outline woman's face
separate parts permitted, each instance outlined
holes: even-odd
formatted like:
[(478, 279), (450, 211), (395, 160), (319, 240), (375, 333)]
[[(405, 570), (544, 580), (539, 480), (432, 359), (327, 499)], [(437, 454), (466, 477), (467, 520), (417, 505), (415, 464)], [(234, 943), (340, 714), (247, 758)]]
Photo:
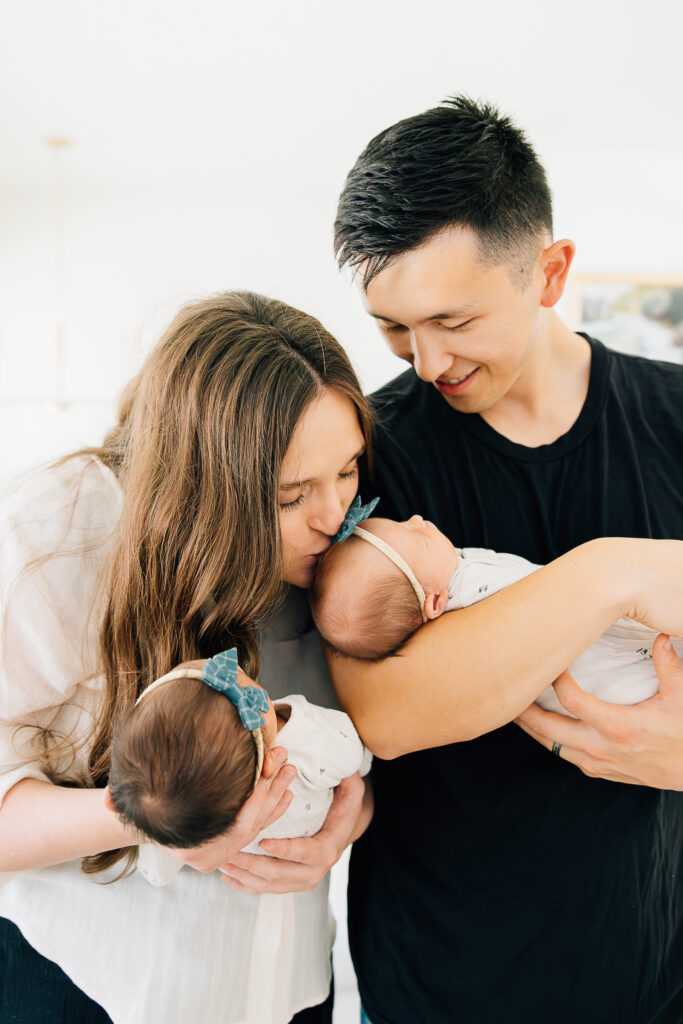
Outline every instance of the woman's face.
[(328, 389), (306, 409), (296, 428), (282, 465), (279, 495), (279, 519), (283, 551), (285, 582), (304, 588), (310, 587), (320, 557), (330, 547), (331, 539), (339, 529), (347, 510), (357, 491), (358, 473), (357, 461), (366, 447), (354, 405), (347, 397)]

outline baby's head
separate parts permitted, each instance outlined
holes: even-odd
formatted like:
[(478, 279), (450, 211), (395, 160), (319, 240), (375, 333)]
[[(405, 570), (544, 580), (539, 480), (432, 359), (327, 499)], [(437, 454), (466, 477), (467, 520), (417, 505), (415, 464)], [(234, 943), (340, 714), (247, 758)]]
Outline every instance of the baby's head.
[(426, 621), (437, 617), (444, 611), (448, 600), (448, 585), (457, 566), (458, 558), (456, 550), (449, 540), (432, 524), (416, 514), (404, 523), (375, 517), (363, 521), (346, 540), (334, 544), (321, 560), (311, 592), (313, 617), (322, 636), (337, 650), (352, 657), (376, 660), (395, 652)]
[(253, 788), (277, 731), (275, 712), (264, 690), (254, 684), (237, 666), (236, 653), (231, 650), (213, 658), (184, 663), (148, 687), (114, 731), (109, 781), (110, 805), (122, 819), (161, 844), (183, 849), (200, 845), (228, 829)]

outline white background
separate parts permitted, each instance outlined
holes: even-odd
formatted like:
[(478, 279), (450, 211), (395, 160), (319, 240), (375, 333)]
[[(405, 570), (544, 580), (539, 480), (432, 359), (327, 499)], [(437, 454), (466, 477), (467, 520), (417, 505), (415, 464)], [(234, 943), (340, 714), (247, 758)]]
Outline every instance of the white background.
[[(524, 127), (545, 162), (555, 197), (557, 235), (575, 238), (578, 270), (677, 274), (683, 272), (683, 147), (681, 143), (681, 6), (672, 0), (576, 0), (570, 5), (533, 0), (478, 2), (372, 0), (252, 2), (249, 6), (210, 0), (20, 0), (3, 0), (0, 19), (0, 478), (83, 443), (97, 442), (112, 418), (114, 397), (178, 306), (188, 299), (224, 288), (245, 287), (276, 296), (315, 314), (346, 346), (367, 388), (374, 388), (400, 368), (384, 349), (348, 279), (336, 272), (331, 256), (331, 229), (338, 193), (356, 156), (375, 132), (458, 91), (494, 101)], [(73, 140), (62, 156), (64, 245), (62, 259), (65, 355), (63, 395), (56, 396), (54, 158), (44, 139), (53, 135)], [(336, 1013), (339, 1024), (356, 1019), (343, 992)], [(337, 978), (343, 989), (349, 978), (342, 967)]]

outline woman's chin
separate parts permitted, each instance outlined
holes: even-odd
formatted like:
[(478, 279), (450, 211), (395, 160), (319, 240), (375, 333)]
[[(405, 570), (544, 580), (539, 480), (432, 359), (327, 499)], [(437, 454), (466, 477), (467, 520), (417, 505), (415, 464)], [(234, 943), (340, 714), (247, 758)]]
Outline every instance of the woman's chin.
[(296, 567), (291, 567), (285, 574), (284, 578), (286, 583), (304, 589), (309, 589), (312, 585), (315, 573), (319, 560), (320, 555), (308, 556)]

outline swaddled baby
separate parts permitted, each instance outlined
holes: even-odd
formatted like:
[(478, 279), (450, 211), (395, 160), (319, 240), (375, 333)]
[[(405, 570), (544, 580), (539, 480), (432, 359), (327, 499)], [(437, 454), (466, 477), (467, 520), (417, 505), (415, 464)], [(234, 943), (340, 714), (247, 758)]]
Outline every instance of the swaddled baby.
[[(457, 548), (432, 524), (416, 514), (404, 522), (372, 517), (353, 521), (321, 560), (311, 593), (312, 615), (323, 638), (340, 653), (365, 660), (377, 660), (396, 653), (422, 624), (443, 614), (483, 600), (535, 571), (539, 566), (515, 555), (478, 548)], [(625, 617), (614, 624), (568, 668), (581, 688), (608, 702), (630, 705), (649, 698), (659, 689), (650, 654), (657, 632)], [(535, 702), (545, 709), (567, 714), (558, 700), (552, 687), (548, 687)], [(357, 514), (367, 516), (377, 502), (362, 507), (358, 503)], [(683, 641), (672, 640), (677, 653), (683, 657)]]
[(259, 843), (262, 838), (289, 838), (313, 835), (321, 829), (332, 802), (334, 788), (348, 775), (368, 772), (371, 759), (346, 713), (312, 705), (301, 695), (292, 695), (274, 703), (258, 683), (249, 679), (239, 666), (235, 647), (208, 659), (183, 663), (144, 689), (134, 708), (118, 723), (113, 737), (108, 806), (158, 845), (141, 845), (137, 868), (152, 884), (165, 885), (180, 871), (183, 863), (163, 848), (195, 848), (226, 832), (253, 790), (275, 742), (285, 747), (298, 775), (289, 786), (294, 798), (283, 815), (261, 832), (245, 851), (264, 855)]

